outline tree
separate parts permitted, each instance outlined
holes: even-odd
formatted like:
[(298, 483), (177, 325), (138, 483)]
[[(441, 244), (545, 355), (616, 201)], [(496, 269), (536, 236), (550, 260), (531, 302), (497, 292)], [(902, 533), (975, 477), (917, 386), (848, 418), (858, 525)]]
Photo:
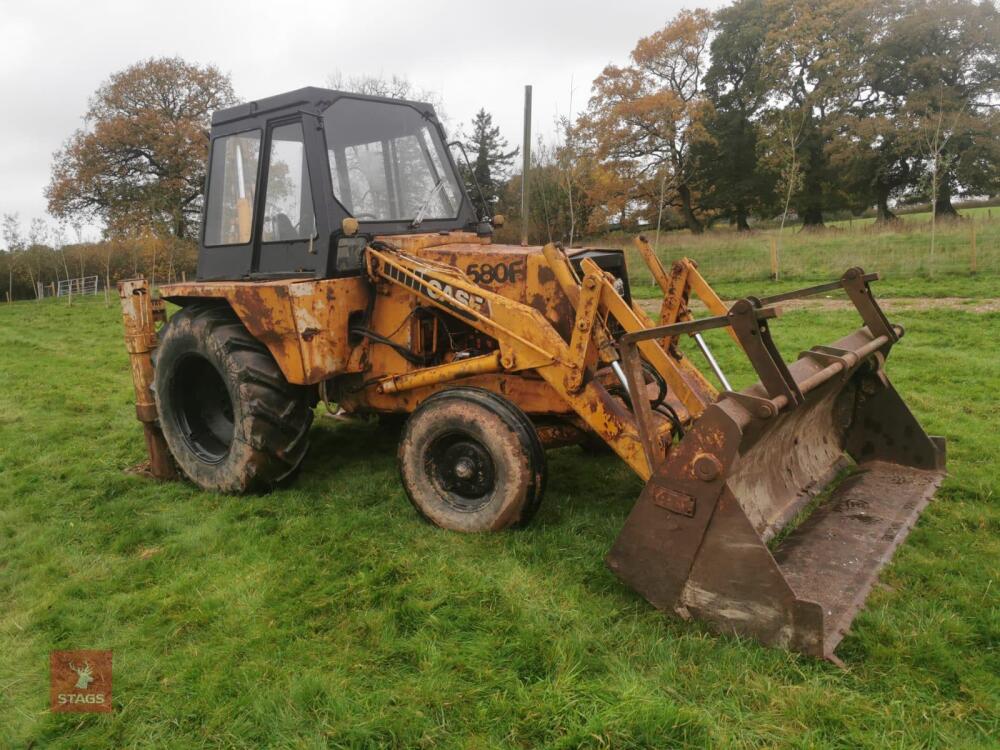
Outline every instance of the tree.
[(15, 273), (18, 269), (19, 256), (24, 251), (24, 241), (21, 233), (19, 217), (17, 213), (3, 215), (1, 231), (6, 249), (6, 263), (8, 274), (8, 297), (12, 302), (15, 293), (14, 288)]
[(702, 200), (705, 206), (715, 208), (732, 220), (739, 231), (749, 230), (748, 215), (774, 203), (775, 176), (759, 162), (759, 113), (765, 107), (768, 90), (762, 77), (763, 67), (762, 50), (769, 26), (764, 0), (742, 0), (715, 13), (715, 35), (711, 44), (711, 64), (705, 76), (705, 88), (714, 108), (706, 122), (708, 137), (697, 144), (695, 151), (707, 188)]
[(911, 0), (889, 29), (882, 47), (882, 70), (877, 87), (901, 102), (895, 115), (909, 137), (906, 147), (911, 154), (923, 156), (930, 184), (934, 215), (957, 215), (951, 201), (955, 193), (991, 194), (1000, 189), (1000, 147), (996, 133), (996, 109), (1000, 86), (1000, 14), (992, 3), (967, 0)]
[(75, 132), (54, 157), (51, 181), (46, 191), (50, 212), (57, 217), (102, 221), (111, 235), (126, 235), (145, 230), (182, 239), (194, 235), (200, 218), (208, 149), (211, 112), (237, 102), (229, 77), (213, 66), (198, 66), (177, 58), (159, 58), (140, 62), (111, 76), (92, 97), (85, 118), (85, 127)]
[[(619, 161), (601, 160), (595, 156), (596, 150), (590, 141), (580, 138), (573, 141), (574, 153), (584, 155), (576, 162), (577, 178), (573, 194), (577, 202), (586, 207), (586, 211), (574, 212), (580, 214), (578, 223), (588, 231), (596, 233), (604, 230), (610, 226), (624, 227), (633, 222), (641, 207), (640, 195), (644, 195), (637, 186), (642, 182), (631, 163)], [(654, 197), (646, 195), (651, 201)]]
[(36, 294), (36, 300), (44, 296), (39, 293), (39, 288), (43, 283), (43, 274), (46, 261), (51, 259), (51, 249), (47, 243), (49, 231), (44, 219), (36, 217), (30, 221), (28, 235), (28, 244), (25, 254), (25, 261), (24, 265), (27, 270)]
[(808, 3), (789, 0), (765, 0), (765, 11), (771, 19), (762, 49), (763, 69), (770, 104), (766, 129), (771, 160), (786, 175), (783, 182), (805, 227), (822, 226), (825, 210), (844, 204), (840, 181), (830, 165), (828, 146), (832, 140), (836, 116), (865, 94), (862, 58), (870, 48), (875, 4), (873, 0), (814, 0)]
[(704, 230), (695, 205), (699, 185), (692, 145), (707, 135), (703, 125), (712, 108), (705, 96), (703, 78), (708, 65), (708, 45), (713, 20), (709, 11), (699, 10), (682, 12), (662, 29), (640, 40), (631, 54), (631, 64), (625, 67), (609, 65), (595, 81), (587, 112), (579, 123), (581, 137), (594, 143), (602, 168), (638, 179), (632, 198), (652, 206), (652, 212), (659, 214), (664, 200), (679, 208), (689, 229), (697, 234)]
[[(576, 130), (569, 116), (559, 118), (557, 122), (558, 131), (562, 136), (562, 142), (555, 144), (553, 166), (559, 176), (560, 184), (565, 194), (568, 222), (565, 234), (566, 243), (572, 247), (578, 238), (581, 229), (589, 225), (594, 212), (594, 206), (590, 198), (593, 192), (593, 182), (596, 168), (591, 154), (576, 139)], [(570, 111), (572, 111), (572, 94), (570, 100)]]
[[(480, 216), (490, 216), (508, 178), (510, 169), (519, 151), (518, 147), (508, 151), (508, 143), (500, 134), (499, 126), (494, 126), (491, 115), (484, 109), (480, 109), (473, 120), (471, 133), (465, 135), (465, 149), (472, 159), (471, 165), (461, 164), (461, 171), (469, 194)], [(482, 191), (482, 198), (476, 187)]]
[[(576, 173), (567, 182), (566, 162), (570, 157), (564, 153), (565, 147), (546, 143), (540, 135), (532, 148), (529, 174), (531, 195), (530, 214), (526, 219), (521, 215), (520, 196), (522, 175), (516, 172), (503, 186), (499, 201), (501, 212), (509, 218), (508, 227), (500, 230), (501, 236), (509, 233), (512, 239), (519, 235), (519, 228), (526, 220), (529, 237), (549, 242), (560, 241), (572, 246), (578, 225), (585, 224), (592, 210), (587, 196), (586, 160), (574, 161)], [(603, 228), (599, 224), (595, 229)]]
[(440, 95), (436, 92), (421, 87), (413, 83), (404, 75), (365, 74), (347, 75), (338, 70), (327, 76), (327, 85), (331, 89), (371, 96), (417, 101), (432, 105), (438, 118), (445, 123), (448, 119)]
[(408, 99), (414, 95), (416, 89), (406, 76), (394, 74), (390, 76), (367, 74), (345, 76), (343, 72), (338, 70), (327, 77), (328, 86), (333, 89), (371, 96), (377, 96), (389, 98)]
[(905, 0), (888, 0), (872, 7), (865, 53), (860, 56), (861, 78), (857, 97), (830, 116), (831, 138), (827, 151), (832, 172), (836, 174), (848, 206), (856, 214), (875, 204), (877, 225), (897, 220), (889, 205), (919, 173), (919, 164), (907, 146), (908, 137), (904, 122), (897, 116), (906, 99), (904, 93), (888, 91), (883, 84), (884, 75), (895, 63), (891, 60), (896, 51), (886, 48), (892, 29), (905, 11)]
[(906, 146), (907, 134), (902, 123), (888, 111), (892, 104), (881, 104), (845, 113), (837, 127), (828, 150), (831, 168), (839, 177), (839, 181), (849, 207), (855, 213), (859, 213), (874, 205), (876, 225), (889, 224), (898, 220), (890, 205), (920, 175), (920, 162)]

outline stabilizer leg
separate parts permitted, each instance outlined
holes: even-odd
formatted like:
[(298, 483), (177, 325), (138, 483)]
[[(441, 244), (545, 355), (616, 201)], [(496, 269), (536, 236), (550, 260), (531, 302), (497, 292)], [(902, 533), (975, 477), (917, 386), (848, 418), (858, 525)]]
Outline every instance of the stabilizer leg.
[(158, 341), (155, 325), (158, 315), (162, 315), (162, 308), (157, 310), (146, 279), (133, 279), (120, 282), (118, 286), (124, 322), (126, 347), (129, 354), (134, 387), (137, 419), (143, 424), (144, 435), (150, 462), (150, 474), (157, 479), (176, 479), (176, 468), (159, 425), (157, 409), (152, 389), (153, 378), (152, 351), (156, 348)]

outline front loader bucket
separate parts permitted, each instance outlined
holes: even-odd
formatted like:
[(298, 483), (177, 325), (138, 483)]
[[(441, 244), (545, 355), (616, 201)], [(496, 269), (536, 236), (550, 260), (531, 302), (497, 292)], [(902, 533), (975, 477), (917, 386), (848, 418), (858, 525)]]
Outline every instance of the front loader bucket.
[[(855, 301), (868, 325), (830, 346), (815, 347), (789, 366), (777, 358), (766, 327), (767, 309), (754, 299), (736, 303), (728, 319), (762, 378), (759, 383), (739, 393), (726, 392), (704, 412), (653, 473), (606, 560), (616, 574), (658, 608), (706, 621), (721, 630), (754, 637), (765, 643), (836, 661), (834, 652), (866, 598), (880, 570), (907, 535), (945, 475), (944, 440), (927, 436), (884, 374), (884, 358), (903, 330), (888, 323), (867, 291), (868, 278), (854, 268), (865, 295)], [(819, 501), (805, 520), (798, 522), (814, 498)], [(852, 297), (851, 278), (840, 282)]]

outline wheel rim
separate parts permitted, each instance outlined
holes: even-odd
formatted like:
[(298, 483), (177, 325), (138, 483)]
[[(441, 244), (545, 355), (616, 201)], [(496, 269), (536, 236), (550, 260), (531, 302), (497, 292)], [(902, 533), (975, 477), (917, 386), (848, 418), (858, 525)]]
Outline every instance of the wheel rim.
[(233, 439), (234, 429), (233, 404), (226, 384), (217, 369), (205, 358), (191, 354), (178, 363), (171, 383), (171, 398), (179, 427), (187, 445), (200, 460), (207, 463), (218, 463), (226, 457)]
[(487, 447), (470, 435), (462, 433), (448, 433), (433, 440), (428, 447), (425, 460), (425, 470), (431, 482), (445, 502), (457, 510), (467, 512), (473, 512), (482, 508), (491, 501), (496, 484), (496, 471), (493, 459)]

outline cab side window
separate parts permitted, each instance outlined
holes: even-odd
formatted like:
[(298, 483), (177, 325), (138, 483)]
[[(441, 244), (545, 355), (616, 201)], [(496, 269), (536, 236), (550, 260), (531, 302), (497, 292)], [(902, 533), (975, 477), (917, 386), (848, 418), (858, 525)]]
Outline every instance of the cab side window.
[(258, 169), (261, 135), (259, 130), (216, 138), (213, 143), (211, 160), (204, 241), (206, 246), (239, 245), (249, 243), (251, 236), (255, 191)]
[(301, 123), (292, 123), (274, 128), (271, 135), (262, 237), (262, 242), (283, 242), (308, 239), (316, 236), (315, 219)]

